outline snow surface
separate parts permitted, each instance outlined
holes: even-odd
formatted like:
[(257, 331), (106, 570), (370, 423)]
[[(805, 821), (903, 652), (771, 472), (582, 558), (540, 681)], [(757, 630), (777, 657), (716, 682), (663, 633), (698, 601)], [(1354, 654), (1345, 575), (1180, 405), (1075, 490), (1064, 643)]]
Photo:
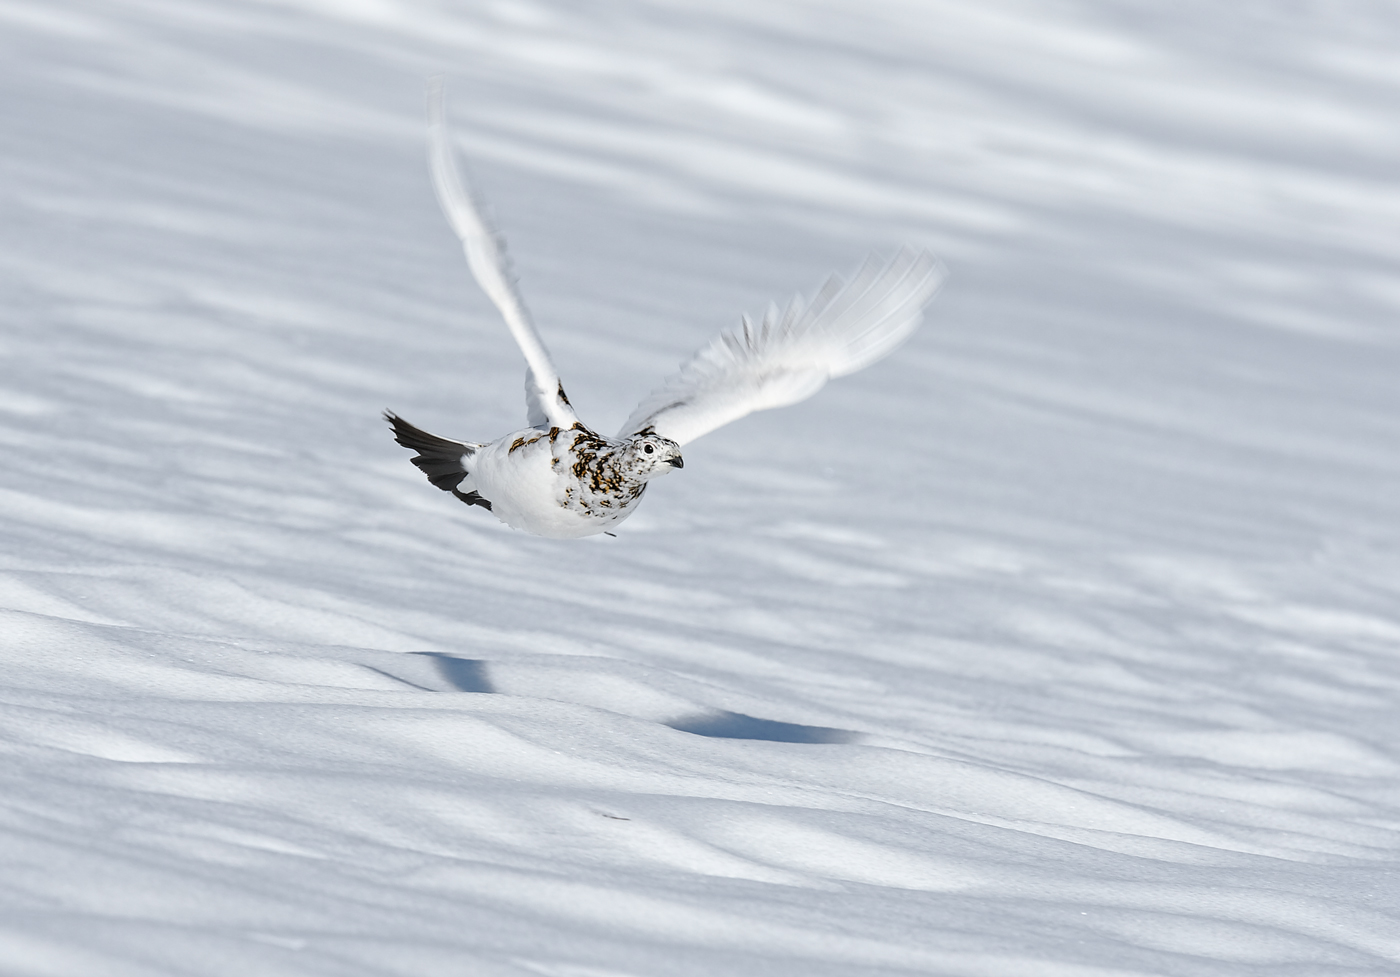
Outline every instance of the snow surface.
[[(1400, 671), (1400, 9), (1393, 2), (1152, 4), (1138, 0), (546, 0), (0, 0), (0, 441), (0, 698), (0, 970), (6, 977), (180, 975), (1005, 975), (1328, 975), (1400, 972)], [(657, 380), (719, 329), (905, 240), (936, 249), (954, 273), (925, 328), (892, 358), (797, 407), (749, 418), (696, 443), (616, 539), (559, 543), (517, 534), (427, 486), (378, 417), (384, 407), (449, 437), (492, 438), (523, 419), (521, 355), (469, 276), (430, 190), (424, 158), (423, 79), (447, 71), (460, 143), (511, 244), (525, 291), (584, 418), (610, 431)]]

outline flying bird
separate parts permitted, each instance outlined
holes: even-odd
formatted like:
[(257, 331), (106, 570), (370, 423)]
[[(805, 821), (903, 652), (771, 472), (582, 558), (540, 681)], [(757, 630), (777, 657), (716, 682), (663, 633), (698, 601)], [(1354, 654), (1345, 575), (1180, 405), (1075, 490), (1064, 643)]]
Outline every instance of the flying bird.
[(738, 331), (720, 334), (642, 401), (615, 437), (601, 436), (579, 420), (565, 393), (562, 382), (515, 286), (504, 245), (457, 171), (449, 141), (441, 82), (436, 79), (429, 90), (429, 161), (433, 184), (446, 218), (462, 242), (471, 273), (501, 313), (526, 360), (527, 427), (486, 443), (452, 440), (424, 432), (390, 411), (384, 413), (399, 444), (417, 453), (411, 460), (434, 485), (468, 504), (483, 507), (514, 528), (547, 537), (577, 538), (609, 531), (634, 511), (650, 481), (683, 466), (682, 446), (754, 411), (790, 405), (810, 397), (831, 378), (855, 372), (883, 358), (914, 332), (946, 273), (931, 252), (905, 247), (888, 263), (869, 258), (848, 282), (832, 275), (808, 303), (795, 297), (783, 312), (773, 305), (757, 324), (745, 316)]

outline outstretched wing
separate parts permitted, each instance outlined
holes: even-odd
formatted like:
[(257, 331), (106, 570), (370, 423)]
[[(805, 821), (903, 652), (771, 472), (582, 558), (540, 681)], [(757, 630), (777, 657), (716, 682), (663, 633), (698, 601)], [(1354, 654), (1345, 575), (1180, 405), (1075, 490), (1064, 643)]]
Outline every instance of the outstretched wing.
[(469, 267), (481, 288), (498, 308), (527, 361), (526, 396), (529, 421), (532, 426), (570, 428), (578, 420), (564, 393), (560, 378), (515, 286), (503, 240), (490, 224), (460, 176), (454, 162), (447, 129), (442, 78), (437, 76), (429, 82), (429, 162), (434, 188), (448, 222), (462, 242)]
[(773, 306), (757, 327), (745, 316), (740, 333), (723, 333), (640, 403), (619, 434), (624, 437), (648, 430), (682, 445), (752, 412), (789, 405), (810, 397), (833, 377), (855, 372), (886, 356), (918, 327), (923, 311), (947, 275), (943, 266), (930, 252), (905, 248), (886, 265), (871, 257), (848, 284), (833, 275), (808, 305), (796, 297), (783, 313)]

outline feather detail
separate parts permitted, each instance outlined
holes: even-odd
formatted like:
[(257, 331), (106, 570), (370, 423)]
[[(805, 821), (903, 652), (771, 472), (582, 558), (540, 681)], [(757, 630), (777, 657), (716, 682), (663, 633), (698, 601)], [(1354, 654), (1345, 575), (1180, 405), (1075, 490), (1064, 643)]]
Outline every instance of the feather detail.
[(571, 427), (578, 419), (564, 395), (560, 377), (516, 287), (503, 240), (486, 219), (482, 208), (468, 189), (456, 167), (448, 137), (442, 77), (431, 79), (428, 94), (429, 129), (428, 152), (432, 182), (444, 215), (462, 243), (467, 262), (475, 280), (499, 310), (527, 363), (527, 410), (531, 426)]
[(830, 379), (862, 369), (887, 355), (914, 332), (947, 273), (938, 259), (928, 252), (905, 247), (887, 265), (870, 258), (848, 283), (833, 275), (807, 304), (795, 297), (783, 312), (773, 305), (757, 326), (745, 315), (737, 332), (723, 334), (697, 353), (640, 404), (620, 431), (623, 438), (648, 430), (682, 445), (752, 412), (789, 405), (810, 397)]

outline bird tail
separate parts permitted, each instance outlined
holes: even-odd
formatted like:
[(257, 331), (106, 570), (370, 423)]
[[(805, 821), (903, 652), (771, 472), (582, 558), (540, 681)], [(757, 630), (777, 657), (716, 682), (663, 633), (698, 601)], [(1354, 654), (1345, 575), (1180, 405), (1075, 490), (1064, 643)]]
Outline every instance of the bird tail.
[(460, 491), (461, 483), (469, 477), (468, 461), (482, 445), (445, 439), (421, 430), (390, 411), (385, 411), (384, 418), (392, 426), (397, 443), (417, 453), (411, 460), (427, 477), (432, 484), (443, 491), (450, 491), (465, 503), (491, 509), (491, 503), (474, 490)]

